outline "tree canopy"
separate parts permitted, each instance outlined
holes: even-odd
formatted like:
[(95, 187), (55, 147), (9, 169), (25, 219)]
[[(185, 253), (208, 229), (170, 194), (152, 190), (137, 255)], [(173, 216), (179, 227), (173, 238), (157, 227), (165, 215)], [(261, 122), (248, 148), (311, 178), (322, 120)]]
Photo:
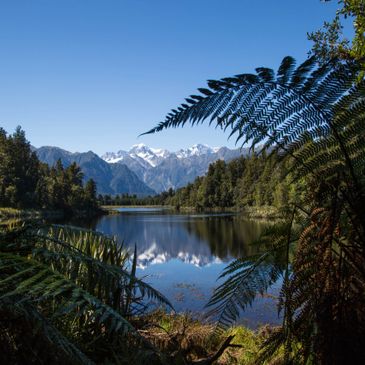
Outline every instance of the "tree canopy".
[(54, 167), (40, 162), (36, 154), (32, 149), (29, 142), (26, 140), (25, 133), (19, 126), (16, 130), (12, 135), (9, 135), (0, 127), (0, 207), (26, 208), (45, 209), (61, 209), (68, 212), (79, 210), (93, 210), (97, 208), (96, 191), (96, 186), (94, 180), (89, 180), (84, 187), (83, 174), (79, 166), (75, 162), (65, 168), (59, 159)]

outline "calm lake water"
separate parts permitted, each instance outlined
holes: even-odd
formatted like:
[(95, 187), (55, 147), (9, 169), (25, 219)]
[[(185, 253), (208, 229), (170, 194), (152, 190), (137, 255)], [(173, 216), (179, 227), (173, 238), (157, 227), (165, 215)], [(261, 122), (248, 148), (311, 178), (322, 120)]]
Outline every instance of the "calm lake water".
[[(158, 208), (119, 208), (120, 214), (104, 216), (85, 225), (91, 228), (111, 236), (116, 236), (118, 240), (133, 251), (135, 243), (137, 245), (138, 263), (137, 275), (162, 292), (172, 303), (177, 311), (189, 311), (196, 315), (201, 315), (206, 312), (205, 305), (208, 301), (215, 287), (219, 284), (217, 278), (227, 264), (235, 258), (244, 257), (255, 252), (255, 247), (250, 245), (259, 235), (268, 223), (261, 221), (248, 220), (238, 214), (180, 214), (169, 210)], [(274, 286), (267, 296), (257, 298), (251, 307), (242, 314), (242, 322), (246, 325), (252, 327), (267, 323), (275, 324), (280, 322), (277, 314), (275, 297), (278, 292), (278, 288)]]

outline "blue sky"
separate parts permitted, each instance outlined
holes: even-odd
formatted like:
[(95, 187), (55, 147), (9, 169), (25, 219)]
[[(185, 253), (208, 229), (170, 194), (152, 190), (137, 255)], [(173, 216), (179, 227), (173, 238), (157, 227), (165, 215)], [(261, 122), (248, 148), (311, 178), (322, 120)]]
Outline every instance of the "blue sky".
[(149, 129), (164, 118), (165, 114), (198, 88), (204, 86), (207, 79), (215, 79), (245, 72), (251, 72), (258, 66), (277, 67), (284, 55), (292, 55), (300, 61), (304, 61), (311, 46), (305, 33), (318, 29), (325, 20), (331, 20), (337, 7), (337, 1), (326, 3), (314, 0), (88, 0), (0, 0), (0, 125), (11, 133), (19, 123), (26, 132), (28, 140), (37, 147), (44, 145), (55, 145), (71, 151), (94, 151), (98, 153), (126, 149), (137, 143), (174, 150), (187, 147), (195, 143), (204, 143), (214, 146), (234, 146), (234, 140), (227, 141), (227, 135), (220, 131), (204, 126), (171, 130), (138, 138), (139, 134)]

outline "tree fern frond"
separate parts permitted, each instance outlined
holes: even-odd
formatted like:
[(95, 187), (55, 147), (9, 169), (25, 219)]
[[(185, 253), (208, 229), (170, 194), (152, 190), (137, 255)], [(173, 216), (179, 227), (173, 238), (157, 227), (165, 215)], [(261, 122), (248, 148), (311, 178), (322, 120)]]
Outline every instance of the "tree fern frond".
[(282, 61), (277, 73), (277, 81), (282, 85), (287, 85), (288, 81), (291, 79), (293, 72), (294, 71), (296, 62), (294, 58), (290, 56), (286, 56)]
[[(200, 123), (209, 118), (209, 124), (216, 120), (216, 125), (225, 129), (230, 128), (230, 137), (236, 135), (236, 143), (241, 142), (243, 145), (250, 142), (252, 146), (263, 143), (265, 148), (274, 146), (292, 156), (310, 140), (320, 141), (333, 132), (344, 154), (344, 148), (337, 126), (331, 121), (340, 106), (345, 107), (351, 102), (355, 102), (359, 95), (364, 95), (365, 83), (356, 83), (356, 74), (352, 65), (338, 63), (332, 61), (324, 65), (318, 65), (314, 57), (310, 58), (296, 68), (294, 59), (290, 57), (285, 57), (282, 62), (276, 76), (272, 70), (267, 68), (257, 68), (257, 75), (243, 74), (217, 81), (211, 80), (207, 83), (210, 89), (200, 89), (205, 94), (188, 107), (180, 111), (174, 111), (167, 116), (165, 121), (146, 133), (155, 133), (165, 128), (181, 126), (188, 122), (192, 124)], [(322, 166), (311, 164), (313, 173)], [(351, 168), (347, 157), (346, 167)], [(306, 163), (299, 161), (302, 165)]]
[(258, 67), (260, 68), (256, 68), (256, 71), (258, 76), (261, 81), (261, 82), (266, 83), (274, 82), (275, 80), (275, 74), (273, 70), (268, 68), (262, 67)]
[(268, 264), (265, 261), (271, 257), (267, 252), (255, 261), (236, 260), (226, 268), (225, 272), (220, 277), (222, 278), (234, 272), (223, 284), (216, 288), (206, 307), (215, 307), (208, 313), (217, 320), (216, 330), (219, 332), (225, 329), (240, 316), (240, 311), (251, 305), (258, 294), (266, 291), (268, 287), (272, 285), (280, 276), (282, 271), (277, 266)]
[(307, 81), (309, 77), (310, 76), (311, 76), (310, 72), (314, 69), (315, 69), (317, 65), (317, 61), (315, 57), (310, 57), (295, 69), (292, 75), (290, 82), (290, 87), (296, 88), (297, 89), (301, 89), (301, 88)]
[[(102, 286), (99, 285), (99, 290), (105, 286), (105, 290), (111, 290), (112, 283), (120, 289), (123, 289), (126, 284), (121, 280), (133, 281), (134, 285), (139, 291), (142, 297), (149, 299), (153, 299), (166, 306), (173, 309), (171, 302), (161, 293), (123, 268), (123, 264), (126, 260), (126, 255), (124, 250), (117, 242), (95, 232), (74, 230), (66, 227), (57, 227), (57, 231), (50, 230), (47, 236), (39, 233), (35, 236), (44, 244), (32, 250), (34, 255), (46, 263), (53, 265), (70, 278), (74, 277), (82, 279), (83, 275), (78, 275), (79, 270), (89, 271), (92, 276), (91, 282), (93, 286), (100, 282)], [(84, 289), (94, 291), (88, 285)], [(79, 286), (84, 284), (78, 281)], [(93, 247), (89, 245), (94, 242)], [(62, 264), (62, 268), (58, 267)], [(77, 270), (76, 274), (73, 270)]]
[[(241, 311), (251, 304), (258, 294), (266, 291), (271, 285), (275, 283), (282, 274), (285, 268), (280, 264), (281, 260), (278, 260), (277, 255), (281, 255), (288, 243), (287, 238), (288, 230), (291, 226), (284, 224), (267, 228), (255, 245), (259, 244), (259, 248), (265, 253), (258, 254), (248, 258), (235, 260), (226, 267), (219, 277), (219, 279), (227, 278), (223, 283), (216, 288), (207, 306), (212, 308), (209, 314), (217, 320), (217, 325), (216, 330), (219, 332), (225, 329), (239, 317)], [(297, 233), (293, 237), (294, 242), (297, 238)]]
[[(107, 324), (109, 329), (123, 334), (128, 332), (135, 333), (134, 327), (118, 313), (95, 297), (75, 284), (64, 276), (54, 271), (47, 266), (36, 261), (15, 255), (0, 253), (0, 267), (9, 263), (15, 263), (19, 266), (17, 272), (0, 280), (0, 301), (5, 299), (17, 296), (21, 296), (40, 302), (50, 299), (58, 300), (61, 299), (63, 303), (61, 307), (63, 313), (67, 312), (72, 308), (68, 306), (76, 300), (78, 304), (77, 308), (79, 313), (89, 314), (92, 313), (95, 320)], [(52, 286), (51, 284), (58, 284)]]
[(9, 298), (0, 301), (0, 310), (16, 315), (17, 317), (22, 316), (29, 322), (32, 323), (40, 339), (45, 337), (51, 344), (55, 346), (59, 351), (64, 353), (70, 362), (81, 364), (90, 365), (95, 364), (90, 359), (56, 328), (31, 302), (16, 298), (16, 300), (12, 300)]
[(224, 329), (236, 319), (242, 310), (254, 300), (256, 293), (267, 289), (283, 273), (283, 267), (267, 264), (274, 261), (275, 253), (284, 252), (288, 264), (290, 242), (297, 242), (296, 252), (291, 267), (286, 266), (279, 308), (284, 310), (284, 325), (272, 334), (266, 343), (261, 359), (266, 359), (282, 348), (284, 352), (284, 362), (294, 364), (311, 362), (316, 363), (341, 364), (358, 354), (365, 361), (364, 349), (365, 287), (364, 253), (365, 231), (365, 190), (364, 186), (365, 160), (365, 81), (357, 78), (359, 66), (352, 62), (332, 61), (319, 65), (313, 56), (295, 68), (295, 60), (287, 56), (282, 62), (276, 75), (271, 69), (256, 68), (257, 75), (242, 74), (216, 81), (210, 80), (208, 84), (209, 89), (203, 89), (203, 96), (188, 108), (168, 114), (165, 120), (146, 133), (155, 133), (171, 126), (176, 127), (189, 123), (213, 122), (236, 138), (236, 143), (250, 144), (252, 149), (258, 144), (263, 144), (262, 150), (270, 149), (279, 155), (281, 163), (286, 157), (293, 168), (290, 172), (291, 178), (309, 183), (304, 201), (306, 208), (302, 210), (303, 216), (295, 217), (300, 228), (292, 227), (282, 234), (278, 234), (275, 239), (263, 241), (262, 246), (266, 253), (233, 262), (224, 270), (220, 278), (226, 280), (215, 291), (208, 305), (218, 320), (218, 330)]

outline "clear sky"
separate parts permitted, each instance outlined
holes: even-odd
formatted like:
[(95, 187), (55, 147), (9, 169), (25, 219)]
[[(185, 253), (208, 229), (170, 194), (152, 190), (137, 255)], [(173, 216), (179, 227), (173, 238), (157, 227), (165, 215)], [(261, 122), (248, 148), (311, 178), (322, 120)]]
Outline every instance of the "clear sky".
[(152, 147), (161, 147), (175, 150), (188, 147), (195, 143), (204, 143), (214, 146), (234, 146), (233, 139), (229, 141), (223, 132), (205, 126), (170, 130), (138, 138), (139, 134), (149, 129), (164, 118), (165, 114), (198, 88), (205, 86), (205, 81), (247, 72), (253, 72), (255, 67), (264, 66), (276, 68), (284, 56), (291, 55), (302, 62), (311, 46), (305, 33), (318, 29), (325, 20), (331, 20), (337, 7), (337, 1), (326, 3), (315, 0), (72, 0), (0, 0), (0, 125), (11, 133), (19, 123), (26, 132), (28, 140), (37, 147), (44, 145), (55, 145), (74, 152), (92, 150), (100, 154), (121, 149), (129, 149), (131, 145), (142, 142)]

